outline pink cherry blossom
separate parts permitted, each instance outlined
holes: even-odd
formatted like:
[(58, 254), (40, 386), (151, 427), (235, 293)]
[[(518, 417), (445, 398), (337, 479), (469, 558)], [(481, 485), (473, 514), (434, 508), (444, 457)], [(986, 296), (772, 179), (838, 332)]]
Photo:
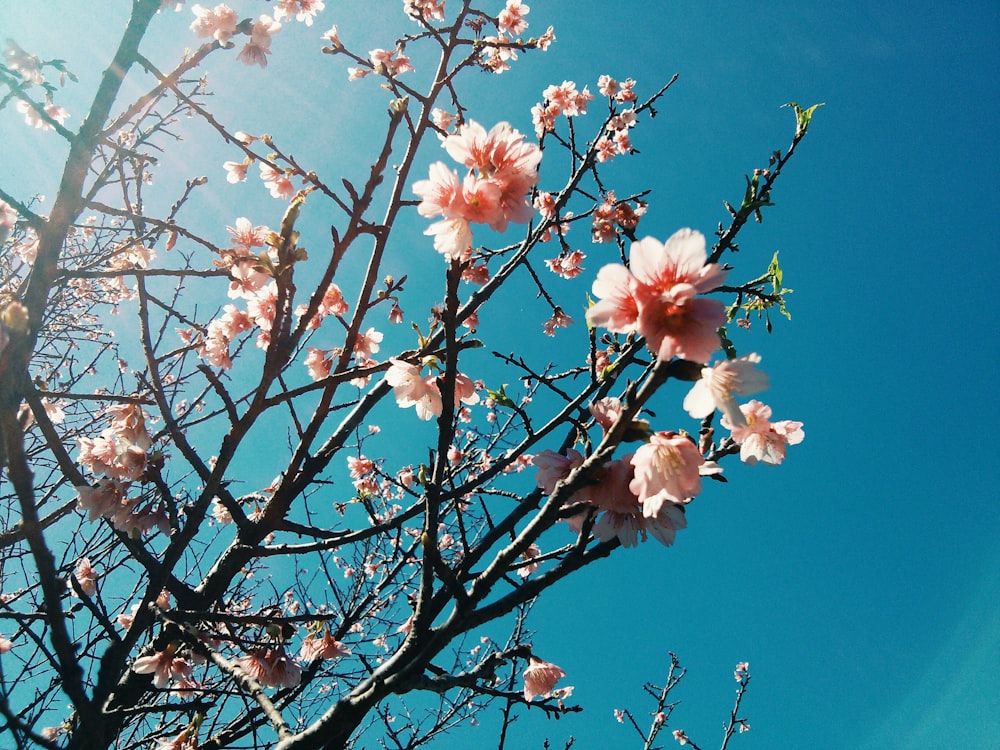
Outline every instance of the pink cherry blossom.
[(237, 12), (226, 4), (219, 4), (212, 9), (208, 9), (198, 4), (191, 7), (196, 19), (189, 28), (200, 38), (213, 38), (221, 44), (226, 45), (234, 34), (239, 20)]
[(445, 17), (445, 0), (404, 0), (404, 12), (412, 18), (420, 18), (427, 22), (434, 20), (444, 21)]
[(328, 377), (331, 371), (333, 363), (333, 351), (320, 349), (313, 347), (308, 347), (308, 353), (304, 363), (307, 369), (309, 375), (315, 383)]
[(753, 466), (758, 462), (777, 466), (782, 463), (786, 455), (788, 445), (793, 445), (803, 442), (804, 434), (801, 422), (785, 420), (772, 423), (770, 419), (772, 412), (770, 407), (756, 400), (752, 400), (739, 408), (745, 420), (745, 425), (733, 425), (725, 416), (721, 421), (722, 426), (731, 430), (733, 439), (741, 446), (740, 458), (744, 462)]
[(629, 269), (619, 266), (606, 266), (599, 272), (593, 288), (594, 294), (603, 298), (587, 312), (590, 325), (606, 327), (613, 332), (628, 333), (636, 330), (646, 338), (648, 348), (662, 361), (676, 357), (704, 363), (720, 345), (717, 328), (725, 323), (725, 309), (720, 301), (695, 296), (713, 289), (723, 280), (725, 273), (717, 264), (706, 264), (707, 256), (703, 234), (684, 228), (675, 234), (663, 245), (651, 237), (632, 243)]
[(258, 65), (262, 68), (266, 68), (268, 63), (267, 57), (271, 52), (270, 47), (273, 35), (281, 31), (282, 25), (268, 15), (261, 15), (251, 28), (250, 40), (239, 53), (238, 58), (247, 65)]
[(339, 49), (344, 46), (339, 38), (339, 31), (338, 27), (335, 23), (330, 29), (323, 34), (321, 38), (329, 43), (331, 48), (335, 49)]
[(549, 698), (557, 682), (565, 676), (565, 672), (556, 665), (531, 656), (528, 665), (523, 674), (524, 684), (523, 694), (526, 701), (531, 701), (538, 697)]
[(572, 324), (572, 318), (564, 313), (558, 306), (553, 312), (553, 314), (548, 320), (543, 323), (543, 332), (549, 336), (554, 336), (556, 328), (566, 328)]
[(182, 677), (190, 676), (190, 668), (184, 659), (174, 659), (176, 644), (168, 647), (165, 651), (155, 651), (148, 655), (136, 658), (132, 666), (133, 673), (142, 674), (154, 674), (153, 684), (158, 688), (165, 688), (173, 676)]
[(0, 655), (8, 652), (13, 648), (13, 642), (9, 639), (0, 634)]
[(374, 327), (370, 327), (367, 331), (358, 335), (354, 345), (354, 352), (360, 363), (367, 363), (371, 361), (371, 355), (379, 352), (381, 343), (384, 337), (382, 333), (377, 331)]
[(92, 597), (96, 595), (97, 591), (96, 583), (98, 575), (92, 566), (89, 558), (85, 557), (79, 560), (76, 565), (73, 576), (81, 591), (86, 595)]
[(544, 261), (550, 270), (563, 278), (568, 279), (574, 278), (582, 273), (584, 269), (582, 263), (586, 256), (582, 251), (577, 250), (566, 253), (562, 253), (555, 258)]
[[(18, 100), (15, 106), (16, 111), (23, 115), (27, 124), (30, 126), (44, 131), (54, 129), (49, 121), (42, 117), (34, 107), (26, 101), (22, 100)], [(41, 107), (48, 117), (62, 125), (69, 116), (69, 112), (61, 106), (49, 103)]]
[(628, 269), (621, 265), (606, 265), (600, 269), (592, 286), (593, 294), (601, 299), (587, 310), (587, 320), (590, 326), (605, 328), (614, 333), (630, 333), (636, 331), (639, 317), (639, 304), (633, 293), (633, 278)]
[(736, 426), (745, 426), (746, 422), (733, 394), (749, 395), (766, 389), (769, 385), (768, 376), (755, 367), (760, 361), (760, 356), (756, 352), (739, 358), (726, 360), (711, 367), (704, 367), (701, 372), (701, 377), (684, 399), (683, 406), (692, 417), (699, 419), (706, 417), (717, 408), (722, 411), (729, 424)]
[(635, 469), (635, 476), (630, 485), (631, 490), (636, 494), (643, 505), (643, 513), (647, 518), (656, 517), (663, 502), (684, 503), (701, 492), (699, 467), (705, 462), (696, 447), (688, 438), (673, 432), (657, 432), (652, 435), (649, 442), (639, 447), (630, 461)]
[(318, 659), (327, 660), (339, 658), (351, 654), (351, 650), (332, 636), (328, 630), (324, 629), (322, 636), (313, 633), (303, 640), (299, 657), (303, 662), (308, 664)]
[(472, 251), (472, 234), (469, 221), (461, 217), (440, 220), (431, 225), (424, 231), (425, 235), (434, 237), (433, 244), (435, 249), (439, 252), (449, 261), (467, 262), (470, 258)]
[(314, 18), (317, 14), (325, 8), (325, 3), (321, 0), (278, 0), (274, 12), (275, 19), (287, 18), (290, 20), (294, 16), (297, 21), (305, 23), (306, 26), (312, 26)]
[(403, 407), (414, 406), (419, 418), (426, 421), (435, 416), (440, 416), (442, 409), (441, 395), (435, 377), (422, 378), (419, 367), (401, 360), (390, 359), (391, 365), (385, 376), (386, 382), (393, 387), (397, 405)]
[(502, 32), (506, 33), (513, 38), (523, 33), (529, 24), (523, 19), (530, 11), (530, 7), (522, 3), (521, 0), (507, 0), (505, 9), (500, 12), (498, 19), (498, 27)]
[(565, 455), (549, 450), (543, 450), (533, 456), (532, 462), (538, 469), (536, 476), (536, 484), (548, 494), (553, 492), (557, 483), (568, 476), (572, 470), (583, 463), (584, 457), (574, 449), (569, 449)]
[(259, 165), (262, 180), (274, 198), (278, 198), (291, 199), (295, 193), (295, 189), (290, 179), (284, 172), (280, 172), (269, 165), (261, 162)]
[(232, 184), (245, 181), (249, 164), (247, 162), (225, 161), (223, 166), (227, 173), (227, 181)]

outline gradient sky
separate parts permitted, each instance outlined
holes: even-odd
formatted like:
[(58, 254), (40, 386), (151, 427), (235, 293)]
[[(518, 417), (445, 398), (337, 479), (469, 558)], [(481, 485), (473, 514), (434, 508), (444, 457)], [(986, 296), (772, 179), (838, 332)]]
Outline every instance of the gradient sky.
[[(991, 227), (1000, 196), (995, 124), (1000, 116), (1000, 5), (983, 3), (597, 2), (593, 0), (533, 0), (528, 19), (535, 34), (554, 24), (558, 40), (547, 55), (529, 55), (500, 79), (483, 76), (469, 99), (471, 117), (487, 124), (503, 118), (530, 132), (529, 109), (545, 86), (568, 79), (595, 89), (598, 75), (633, 76), (647, 94), (678, 72), (681, 78), (634, 140), (642, 155), (629, 161), (621, 182), (655, 189), (641, 231), (663, 239), (683, 225), (710, 233), (726, 217), (721, 200), (739, 203), (744, 175), (790, 141), (795, 122), (783, 102), (827, 103), (816, 113), (809, 136), (779, 182), (762, 226), (747, 226), (736, 259), (748, 277), (780, 250), (793, 320), (777, 319), (773, 336), (754, 331), (737, 345), (760, 352), (773, 385), (765, 398), (779, 418), (804, 421), (806, 438), (779, 469), (727, 464), (728, 485), (713, 485), (690, 506), (689, 526), (669, 550), (652, 543), (616, 554), (542, 597), (534, 609), (536, 652), (563, 667), (585, 712), (555, 723), (532, 711), (515, 725), (516, 746), (538, 748), (545, 736), (557, 747), (574, 735), (577, 750), (629, 745), (633, 737), (611, 717), (614, 707), (646, 712), (641, 683), (661, 679), (670, 650), (689, 668), (673, 720), (705, 748), (716, 745), (733, 699), (733, 664), (748, 660), (754, 676), (743, 713), (754, 728), (731, 748), (996, 748), (1000, 742), (1000, 558), (997, 465), (989, 438), (1000, 419), (995, 379), (1000, 365), (995, 307), (999, 244)], [(277, 37), (267, 72), (214, 61), (211, 82), (223, 120), (249, 132), (284, 129), (301, 144), (295, 154), (358, 170), (347, 154), (371, 148), (357, 122), (384, 110), (386, 96), (368, 81), (342, 86), (343, 66)], [(82, 82), (63, 98), (77, 128), (85, 101), (128, 12), (125, 1), (41, 0), (29, 4), (0, 0), (0, 29), (34, 54), (66, 58)], [(54, 193), (54, 136), (27, 129), (10, 109), (0, 113), (5, 172), (26, 191)], [(331, 0), (314, 28), (296, 38), (314, 41), (334, 22), (358, 49), (392, 46), (380, 23), (401, 4), (382, 0), (361, 13), (340, 0)], [(196, 140), (187, 161), (222, 185), (207, 206), (223, 225), (257, 207), (275, 208), (259, 190), (225, 193), (219, 160), (198, 164)], [(149, 42), (165, 68), (193, 38), (189, 10), (160, 19)], [(231, 2), (244, 16), (266, 11), (264, 3)], [(485, 741), (466, 729), (442, 746)], [(679, 387), (659, 398), (683, 398)]]

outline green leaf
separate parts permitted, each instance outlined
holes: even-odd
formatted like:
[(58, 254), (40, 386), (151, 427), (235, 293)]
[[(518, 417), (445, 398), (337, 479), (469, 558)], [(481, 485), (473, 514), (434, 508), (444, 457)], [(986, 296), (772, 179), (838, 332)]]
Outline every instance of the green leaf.
[(777, 250), (773, 256), (768, 268), (768, 275), (771, 277), (774, 290), (777, 293), (782, 284), (782, 271), (780, 267), (778, 259), (779, 255)]
[(797, 122), (796, 131), (796, 137), (800, 137), (805, 135), (811, 120), (812, 115), (818, 107), (826, 105), (823, 103), (817, 103), (806, 109), (804, 109), (794, 102), (790, 102), (781, 106), (786, 107), (791, 107), (795, 113)]
[(513, 407), (514, 403), (505, 392), (506, 384), (502, 384), (496, 391), (487, 388), (487, 392), (490, 398), (494, 401), (496, 405), (509, 407)]

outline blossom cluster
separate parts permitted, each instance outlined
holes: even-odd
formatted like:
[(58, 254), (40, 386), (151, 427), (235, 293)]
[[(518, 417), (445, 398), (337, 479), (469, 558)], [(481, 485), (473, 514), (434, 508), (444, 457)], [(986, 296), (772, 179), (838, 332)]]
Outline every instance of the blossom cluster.
[[(437, 375), (422, 376), (421, 367), (404, 361), (392, 358), (390, 367), (386, 373), (385, 380), (393, 389), (397, 405), (403, 408), (414, 406), (418, 417), (422, 420), (428, 420), (442, 413), (442, 400)], [(479, 402), (480, 398), (472, 381), (468, 376), (457, 372), (455, 379), (454, 397), (456, 409), (462, 404), (474, 405)]]
[[(664, 245), (649, 237), (631, 244), (630, 265), (608, 265), (601, 269), (593, 285), (594, 294), (602, 298), (587, 311), (588, 323), (618, 333), (644, 335), (648, 347), (662, 362), (677, 357), (704, 364), (721, 343), (717, 330), (726, 320), (721, 302), (696, 296), (718, 287), (726, 272), (715, 264), (708, 264), (704, 236), (687, 228), (674, 234)], [(707, 460), (689, 436), (671, 431), (651, 432), (645, 422), (629, 424), (623, 439), (643, 439), (643, 444), (635, 452), (592, 469), (590, 483), (576, 490), (564, 504), (568, 507), (581, 506), (569, 520), (571, 530), (579, 532), (590, 513), (599, 513), (592, 531), (602, 542), (616, 538), (628, 548), (651, 535), (666, 546), (672, 544), (677, 531), (686, 527), (685, 506), (702, 491), (701, 477), (722, 473), (716, 462)], [(741, 459), (747, 463), (781, 464), (788, 446), (804, 439), (801, 422), (770, 422), (771, 409), (755, 400), (739, 406), (735, 395), (750, 395), (768, 387), (768, 377), (756, 367), (761, 357), (752, 354), (702, 367), (700, 377), (683, 402), (690, 416), (703, 420), (717, 409), (723, 411), (722, 425), (731, 430), (733, 441), (741, 446)], [(572, 448), (563, 454), (545, 450), (534, 457), (537, 485), (551, 496), (557, 486), (585, 462), (585, 457)], [(607, 433), (618, 422), (623, 408), (618, 399), (604, 398), (589, 407), (594, 420)]]
[(537, 145), (525, 142), (525, 136), (504, 121), (496, 125), (487, 132), (484, 127), (471, 120), (443, 139), (442, 145), (450, 156), (469, 170), (463, 178), (441, 161), (430, 166), (429, 179), (416, 182), (412, 189), (421, 199), (417, 209), (421, 217), (443, 217), (424, 232), (434, 237), (434, 247), (448, 260), (469, 261), (472, 253), (472, 237), (471, 224), (487, 224), (496, 231), (505, 231), (510, 223), (527, 223), (532, 218), (532, 207), (524, 196), (538, 181), (538, 165), (541, 159), (541, 152)]

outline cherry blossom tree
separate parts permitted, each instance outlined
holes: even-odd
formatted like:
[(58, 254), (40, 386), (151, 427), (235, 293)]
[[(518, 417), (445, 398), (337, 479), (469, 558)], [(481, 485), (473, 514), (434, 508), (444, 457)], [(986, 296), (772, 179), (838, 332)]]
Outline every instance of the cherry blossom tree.
[[(613, 79), (552, 84), (523, 106), (534, 132), (478, 117), (467, 92), (553, 45), (557, 35), (519, 0), (405, 0), (382, 48), (362, 51), (341, 37), (322, 0), (246, 0), (237, 7), (137, 0), (87, 112), (69, 112), (59, 103), (72, 63), (40, 58), (9, 40), (0, 70), (4, 124), (37, 128), (68, 146), (54, 199), (43, 202), (30, 186), (0, 184), (0, 493), (0, 717), (17, 747), (343, 748), (374, 735), (387, 747), (416, 748), (495, 703), (506, 719), (528, 708), (555, 716), (575, 710), (563, 670), (532, 649), (529, 613), (535, 597), (584, 567), (650, 539), (669, 547), (686, 525), (686, 508), (710, 481), (724, 481), (725, 461), (778, 465), (804, 436), (801, 423), (773, 419), (771, 405), (739, 399), (767, 388), (758, 353), (738, 353), (739, 329), (786, 308), (779, 259), (747, 258), (750, 271), (728, 265), (743, 227), (770, 205), (774, 185), (805, 134), (815, 108), (792, 107), (795, 129), (790, 145), (765, 156), (711, 240), (693, 228), (655, 239), (641, 232), (649, 193), (614, 189), (673, 83)], [(246, 65), (262, 77), (289, 40), (315, 47), (317, 72), (364, 88), (385, 107), (380, 121), (356, 123), (377, 144), (360, 179), (300, 161), (282, 134), (250, 134), (216, 116), (205, 71), (214, 65)], [(209, 175), (170, 160), (179, 138), (196, 126), (211, 134), (220, 157)], [(187, 36), (168, 59), (152, 59), (145, 40), (151, 27), (178, 21)], [(670, 379), (695, 384), (675, 416), (652, 416), (650, 402)], [(271, 209), (251, 215), (237, 207), (247, 188), (270, 194)], [(174, 188), (153, 178), (166, 163), (190, 173)]]

